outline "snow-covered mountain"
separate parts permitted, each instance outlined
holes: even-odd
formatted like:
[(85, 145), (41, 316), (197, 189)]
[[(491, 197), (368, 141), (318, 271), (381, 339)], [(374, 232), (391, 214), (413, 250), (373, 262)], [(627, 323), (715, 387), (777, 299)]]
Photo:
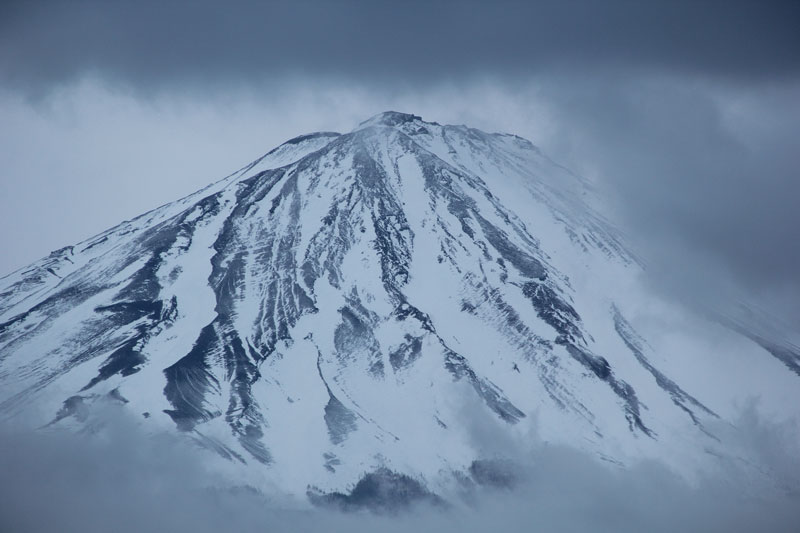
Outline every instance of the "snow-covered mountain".
[(318, 133), (292, 139), (239, 171), (190, 196), (123, 223), (87, 241), (63, 249), (0, 280), (0, 415), (35, 426), (79, 428), (91, 422), (92, 406), (102, 401), (134, 414), (145, 432), (176, 432), (207, 452), (236, 483), (275, 487), (294, 496), (348, 491), (367, 475), (398, 475), (437, 495), (466, 480), (480, 481), (492, 452), (475, 418), (494, 420), (490, 440), (537, 438), (571, 444), (620, 465), (655, 456), (688, 475), (721, 457), (741, 459), (717, 430), (735, 423), (736, 411), (749, 396), (760, 396), (762, 410), (779, 416), (800, 400), (800, 350), (790, 344), (764, 340), (739, 322), (735, 328), (687, 316), (652, 294), (641, 280), (643, 267), (604, 216), (590, 183), (551, 161), (522, 137), (426, 122), (412, 115), (387, 111), (367, 121), (348, 134)]

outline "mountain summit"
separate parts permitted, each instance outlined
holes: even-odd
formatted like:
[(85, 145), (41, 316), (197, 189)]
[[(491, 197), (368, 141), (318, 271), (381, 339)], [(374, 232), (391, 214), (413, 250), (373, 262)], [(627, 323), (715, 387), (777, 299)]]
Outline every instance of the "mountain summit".
[(535, 430), (541, 440), (570, 443), (623, 466), (641, 458), (658, 457), (686, 473), (714, 457), (733, 455), (715, 428), (730, 421), (741, 398), (760, 393), (776, 410), (798, 383), (790, 363), (800, 357), (788, 348), (783, 363), (738, 331), (707, 322), (669, 329), (654, 324), (679, 324), (676, 312), (639, 282), (643, 268), (615, 228), (600, 213), (602, 204), (587, 181), (551, 161), (529, 142), (517, 136), (427, 122), (413, 115), (387, 111), (366, 121), (348, 134), (319, 133), (293, 138), (237, 172), (192, 195), (121, 224), (89, 240), (56, 251), (35, 264), (0, 279), (0, 415), (36, 426), (79, 428), (91, 423), (92, 407), (100, 401), (131, 412), (148, 432), (177, 432), (205, 450), (236, 480), (257, 486), (269, 484), (304, 498), (310, 487), (326, 496), (348, 490), (370, 476), (410, 482), (422, 493), (439, 493), (467, 478), (480, 482), (495, 451), (485, 445), (485, 420), (490, 421), (490, 442), (526, 438)]

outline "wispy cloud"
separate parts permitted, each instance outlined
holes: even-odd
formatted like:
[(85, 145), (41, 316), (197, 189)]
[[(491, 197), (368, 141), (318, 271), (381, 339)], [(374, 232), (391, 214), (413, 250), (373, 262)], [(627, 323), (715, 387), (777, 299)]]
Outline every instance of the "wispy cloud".
[[(422, 504), (390, 516), (362, 512), (353, 514), (327, 509), (290, 506), (277, 495), (260, 493), (245, 487), (231, 489), (207, 469), (208, 460), (174, 437), (144, 436), (131, 421), (117, 413), (107, 413), (101, 430), (92, 436), (57, 432), (37, 433), (4, 428), (1, 434), (4, 449), (0, 461), (4, 475), (0, 490), (0, 529), (12, 531), (194, 531), (350, 531), (576, 531), (655, 532), (689, 531), (720, 532), (753, 531), (794, 531), (800, 512), (795, 504), (800, 486), (799, 462), (790, 451), (798, 434), (795, 426), (765, 424), (751, 408), (738, 420), (739, 449), (757, 453), (760, 467), (781, 472), (783, 484), (779, 489), (753, 484), (753, 480), (742, 476), (735, 463), (719, 476), (702, 476), (691, 485), (657, 462), (646, 462), (624, 470), (566, 446), (549, 445), (530, 437), (523, 442), (485, 449), (487, 457), (500, 458), (513, 463), (514, 483), (466, 487), (462, 494), (450, 497), (451, 506), (434, 508)], [(479, 432), (492, 430), (490, 421), (475, 421), (473, 432), (480, 442)]]

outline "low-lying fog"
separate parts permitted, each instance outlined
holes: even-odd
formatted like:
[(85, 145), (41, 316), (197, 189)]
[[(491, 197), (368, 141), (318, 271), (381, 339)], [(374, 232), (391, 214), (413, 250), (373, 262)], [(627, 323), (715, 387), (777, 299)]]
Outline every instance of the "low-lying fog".
[(498, 483), (467, 487), (461, 496), (446, 495), (447, 504), (420, 503), (383, 513), (363, 509), (347, 512), (330, 508), (300, 508), (276, 495), (264, 494), (247, 487), (232, 489), (213, 488), (222, 484), (209, 470), (204, 460), (214, 456), (186, 452), (192, 447), (174, 436), (146, 437), (123, 415), (105, 416), (101, 432), (91, 435), (52, 430), (31, 431), (5, 426), (0, 434), (0, 530), (12, 532), (45, 531), (113, 531), (120, 532), (165, 531), (189, 532), (244, 531), (292, 532), (453, 531), (613, 531), (617, 532), (700, 531), (795, 531), (800, 519), (800, 457), (797, 453), (798, 429), (796, 424), (773, 425), (759, 419), (752, 404), (737, 421), (738, 446), (759, 461), (758, 469), (773, 477), (772, 486), (747, 474), (734, 463), (720, 476), (704, 476), (690, 484), (654, 461), (622, 469), (571, 448), (538, 442), (494, 442), (493, 422), (475, 423), (476, 447), (487, 450), (487, 457), (509, 466)]

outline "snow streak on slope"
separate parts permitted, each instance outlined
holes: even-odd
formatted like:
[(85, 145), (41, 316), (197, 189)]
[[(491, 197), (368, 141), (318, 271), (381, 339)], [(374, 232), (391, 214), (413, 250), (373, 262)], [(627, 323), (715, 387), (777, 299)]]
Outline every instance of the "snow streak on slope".
[(692, 455), (720, 444), (706, 426), (722, 414), (670, 372), (681, 370), (653, 349), (625, 316), (646, 298), (634, 281), (640, 267), (615, 231), (595, 210), (590, 184), (551, 162), (523, 138), (425, 122), (412, 115), (391, 112), (378, 115), (347, 134), (320, 133), (293, 139), (238, 172), (193, 195), (125, 223), (79, 245), (68, 247), (2, 280), (0, 287), (0, 412), (46, 424), (64, 424), (85, 418), (86, 406), (102, 398), (142, 414), (142, 425), (161, 430), (174, 427), (224, 458), (238, 475), (302, 496), (310, 485), (325, 491), (346, 489), (368, 472), (402, 472), (438, 491), (474, 468), (481, 456), (464, 421), (464, 402), (474, 398), (511, 433), (525, 434), (535, 419), (545, 438), (568, 440), (619, 463), (640, 456)]

